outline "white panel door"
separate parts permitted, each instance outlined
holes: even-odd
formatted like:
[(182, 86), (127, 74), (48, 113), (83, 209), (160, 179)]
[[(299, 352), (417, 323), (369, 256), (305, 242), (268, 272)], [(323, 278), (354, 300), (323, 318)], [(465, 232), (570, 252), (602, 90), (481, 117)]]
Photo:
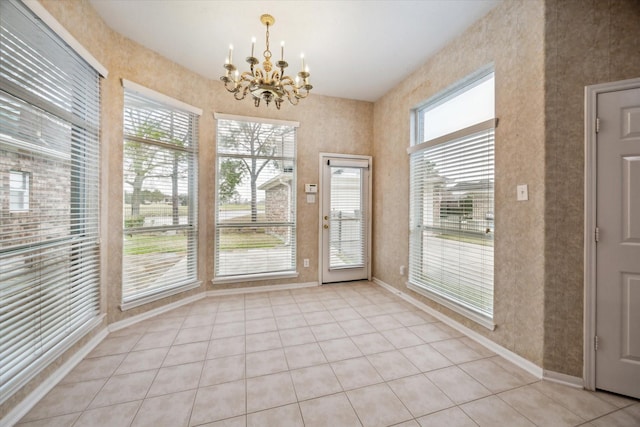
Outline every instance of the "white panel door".
[(598, 340), (596, 355), (596, 388), (640, 398), (640, 88), (598, 94), (597, 105), (600, 128), (597, 138), (597, 222), (599, 237), (596, 250), (596, 333)]
[(353, 157), (321, 155), (321, 169), (322, 173), (321, 198), (321, 283), (329, 283), (358, 280), (365, 280), (369, 278), (370, 226), (370, 158), (361, 156)]

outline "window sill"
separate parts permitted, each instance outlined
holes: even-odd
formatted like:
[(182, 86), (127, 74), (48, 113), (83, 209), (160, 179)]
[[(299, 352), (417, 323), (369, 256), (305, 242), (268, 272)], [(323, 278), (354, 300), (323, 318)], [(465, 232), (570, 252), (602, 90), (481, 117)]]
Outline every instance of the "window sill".
[(228, 276), (215, 278), (211, 281), (213, 285), (219, 284), (238, 283), (242, 282), (255, 281), (277, 279), (297, 278), (299, 274), (296, 270), (291, 272), (262, 273), (260, 274), (248, 274), (244, 275)]
[(123, 301), (120, 307), (121, 311), (126, 311), (158, 300), (167, 297), (183, 292), (200, 287), (202, 282), (200, 281), (192, 281), (185, 284), (167, 289), (162, 289), (151, 294), (133, 298), (127, 301)]
[(492, 318), (482, 315), (478, 313), (440, 296), (421, 287), (407, 282), (407, 288), (430, 299), (439, 304), (471, 320), (492, 331), (495, 330), (496, 326)]

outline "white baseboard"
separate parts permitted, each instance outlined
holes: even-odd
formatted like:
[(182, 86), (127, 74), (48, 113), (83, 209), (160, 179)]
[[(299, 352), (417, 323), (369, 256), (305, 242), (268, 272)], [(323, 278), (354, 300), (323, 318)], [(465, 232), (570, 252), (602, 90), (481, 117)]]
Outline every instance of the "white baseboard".
[(556, 372), (547, 370), (543, 370), (543, 379), (552, 382), (575, 388), (584, 389), (584, 382), (582, 378)]
[(318, 282), (306, 282), (304, 283), (297, 283), (277, 285), (258, 286), (254, 286), (207, 291), (206, 296), (209, 297), (213, 297), (231, 295), (235, 295), (252, 293), (267, 292), (285, 290), (296, 289), (319, 286)]
[(532, 362), (503, 347), (491, 340), (459, 323), (440, 312), (417, 300), (411, 296), (384, 282), (374, 277), (373, 282), (378, 285), (408, 302), (425, 312), (469, 337), (481, 345), (514, 364), (539, 379), (543, 379), (543, 369)]
[(113, 323), (108, 326), (109, 332), (114, 332), (155, 316), (159, 315), (182, 306), (199, 300), (205, 298), (205, 293), (200, 293), (182, 299), (169, 304), (164, 305), (140, 314)]
[(103, 328), (88, 342), (74, 354), (59, 368), (47, 378), (23, 400), (11, 410), (4, 418), (0, 419), (0, 427), (9, 427), (13, 426), (18, 422), (50, 391), (79, 363), (108, 335), (108, 328)]

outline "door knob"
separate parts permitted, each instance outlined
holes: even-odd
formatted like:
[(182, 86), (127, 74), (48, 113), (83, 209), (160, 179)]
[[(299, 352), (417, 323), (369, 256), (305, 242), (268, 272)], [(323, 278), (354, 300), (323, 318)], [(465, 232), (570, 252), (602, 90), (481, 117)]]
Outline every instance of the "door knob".
[(329, 227), (328, 224), (324, 224), (323, 228), (326, 229), (330, 228)]
[(325, 215), (324, 218), (324, 220), (328, 220), (328, 216)]

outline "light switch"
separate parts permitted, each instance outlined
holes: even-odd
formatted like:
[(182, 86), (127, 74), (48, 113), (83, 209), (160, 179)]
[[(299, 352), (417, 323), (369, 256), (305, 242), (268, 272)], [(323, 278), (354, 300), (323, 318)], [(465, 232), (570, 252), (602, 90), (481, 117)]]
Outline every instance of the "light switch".
[(527, 201), (528, 199), (528, 186), (527, 184), (523, 184), (521, 185), (517, 185), (517, 200), (520, 201)]
[(316, 199), (316, 198), (315, 194), (307, 194), (307, 203), (311, 204), (315, 203)]

